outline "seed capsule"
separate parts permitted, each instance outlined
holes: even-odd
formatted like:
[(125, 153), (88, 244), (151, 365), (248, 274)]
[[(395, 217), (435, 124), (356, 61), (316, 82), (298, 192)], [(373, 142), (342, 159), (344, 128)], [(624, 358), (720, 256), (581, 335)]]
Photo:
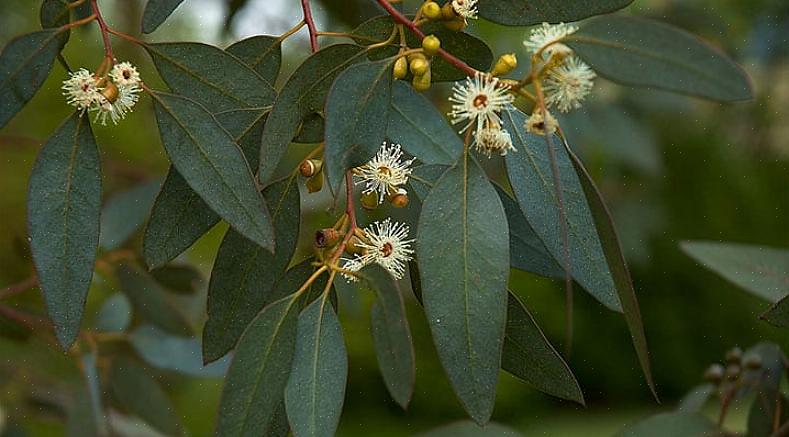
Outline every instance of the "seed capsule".
[(311, 177), (318, 173), (322, 168), (322, 160), (309, 159), (304, 161), (299, 165), (299, 170), (302, 176), (307, 177)]
[(737, 364), (729, 364), (726, 369), (725, 374), (727, 380), (734, 381), (738, 379), (740, 375), (741, 371), (741, 367)]
[(727, 351), (725, 358), (728, 363), (735, 363), (739, 364), (742, 359), (743, 353), (742, 349), (738, 347), (735, 347)]
[(108, 102), (113, 103), (117, 100), (119, 95), (119, 91), (116, 85), (112, 81), (107, 81), (106, 85), (102, 93), (104, 97)]
[(506, 54), (499, 57), (491, 73), (494, 76), (498, 76), (505, 75), (511, 72), (517, 68), (517, 59), (514, 53), (510, 54)]
[(393, 75), (394, 79), (401, 79), (405, 78), (408, 72), (408, 60), (404, 57), (399, 57), (395, 62), (393, 68)]
[(756, 370), (761, 369), (763, 364), (762, 359), (760, 356), (754, 354), (750, 354), (744, 357), (743, 364), (746, 369), (752, 370)]
[(421, 9), (422, 11), (422, 16), (430, 20), (439, 20), (443, 19), (441, 7), (437, 3), (433, 1), (429, 1), (424, 3)]
[(436, 36), (432, 35), (427, 35), (422, 41), (422, 47), (424, 51), (428, 56), (432, 56), (436, 54), (441, 46), (441, 42)]
[(369, 192), (365, 193), (361, 193), (360, 202), (363, 208), (369, 210), (373, 210), (377, 208), (379, 204), (378, 201), (378, 196), (376, 192)]
[(725, 375), (725, 368), (720, 364), (716, 363), (709, 366), (706, 370), (704, 374), (704, 379), (710, 382), (715, 383), (720, 383)]
[(331, 228), (327, 228), (316, 231), (314, 245), (319, 248), (324, 248), (333, 246), (339, 241), (342, 236), (340, 232), (335, 229)]
[(397, 208), (402, 208), (407, 206), (409, 202), (407, 191), (403, 188), (399, 188), (395, 193), (388, 196), (388, 199), (393, 206)]

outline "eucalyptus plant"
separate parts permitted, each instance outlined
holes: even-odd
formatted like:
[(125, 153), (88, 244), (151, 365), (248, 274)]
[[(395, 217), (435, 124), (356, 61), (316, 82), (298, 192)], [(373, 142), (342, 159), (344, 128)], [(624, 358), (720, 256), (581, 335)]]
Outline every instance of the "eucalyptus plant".
[[(181, 428), (148, 403), (167, 405), (167, 398), (145, 367), (163, 367), (188, 373), (226, 373), (216, 435), (334, 435), (343, 407), (348, 365), (336, 293), (354, 286), (377, 297), (371, 312), (372, 335), (381, 373), (392, 398), (405, 409), (415, 388), (415, 361), (403, 290), (412, 290), (427, 319), (439, 358), (454, 391), (470, 418), (482, 426), (491, 418), (500, 368), (552, 395), (583, 403), (583, 394), (568, 365), (543, 334), (523, 302), (507, 289), (511, 268), (565, 281), (568, 326), (565, 345), (572, 343), (572, 299), (574, 283), (608, 309), (623, 314), (648, 385), (654, 394), (646, 341), (635, 292), (606, 203), (562, 130), (560, 114), (579, 109), (601, 78), (627, 86), (650, 87), (722, 102), (750, 100), (752, 91), (746, 74), (722, 52), (673, 25), (617, 12), (633, 0), (580, 1), (479, 0), (426, 1), (410, 9), (394, 0), (371, 0), (381, 12), (347, 33), (316, 28), (308, 0), (299, 2), (304, 18), (281, 36), (257, 35), (221, 48), (194, 42), (155, 42), (144, 36), (160, 26), (183, 0), (147, 0), (140, 36), (120, 32), (104, 19), (98, 0), (43, 0), (40, 29), (11, 40), (0, 56), (0, 128), (22, 109), (52, 73), (62, 81), (63, 101), (75, 109), (43, 146), (33, 169), (28, 192), (29, 235), (36, 276), (9, 292), (40, 286), (49, 318), (38, 326), (42, 336), (53, 332), (61, 348), (81, 360), (94, 387), (92, 408), (101, 408), (100, 376), (111, 366), (113, 399), (163, 433), (178, 434)], [(163, 183), (148, 184), (119, 195), (102, 208), (102, 167), (92, 124), (122, 124), (126, 115), (141, 105), (152, 105), (162, 145), (171, 164)], [(229, 225), (216, 256), (208, 288), (207, 317), (200, 336), (167, 295), (195, 273), (172, 262), (221, 220)], [(85, 326), (83, 314), (88, 291), (96, 276), (117, 282), (124, 293), (106, 307), (130, 306), (146, 326)], [(70, 65), (62, 52), (75, 28), (98, 25), (104, 46), (103, 62), (95, 66)], [(507, 53), (495, 54), (473, 31), (481, 20), (524, 28), (522, 40), (511, 41)], [(153, 89), (149, 74), (115, 55), (112, 45), (120, 39), (147, 51), (168, 90)], [(316, 229), (302, 226), (302, 202), (320, 192), (333, 198), (334, 225)], [(306, 27), (312, 52), (288, 78), (280, 78), (283, 42)], [(198, 348), (207, 367), (175, 367), (163, 358), (174, 352), (162, 344)], [(120, 339), (131, 342), (135, 354), (107, 357), (103, 343)], [(296, 142), (313, 145), (298, 165), (284, 168)], [(141, 256), (123, 244), (146, 221)], [(299, 235), (315, 235), (308, 257), (295, 255)], [(54, 63), (61, 63), (70, 74), (53, 73)], [(323, 44), (327, 37), (346, 39), (344, 43)], [(150, 205), (141, 215), (129, 205)], [(154, 394), (141, 399), (135, 389)]]

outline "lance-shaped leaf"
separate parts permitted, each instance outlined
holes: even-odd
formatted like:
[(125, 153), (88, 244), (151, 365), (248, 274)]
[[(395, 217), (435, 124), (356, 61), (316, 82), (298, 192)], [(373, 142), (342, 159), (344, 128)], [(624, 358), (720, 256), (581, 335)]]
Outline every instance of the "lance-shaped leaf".
[[(151, 268), (157, 268), (170, 261), (187, 249), (198, 239), (219, 222), (220, 218), (189, 185), (172, 165), (154, 203), (149, 221), (146, 227), (143, 243), (143, 252), (147, 265)], [(215, 115), (218, 122), (235, 138), (251, 167), (256, 169), (259, 156), (259, 138), (269, 110), (262, 108), (240, 109), (221, 112)]]
[(238, 41), (227, 48), (226, 51), (237, 57), (247, 65), (257, 72), (261, 77), (271, 84), (275, 84), (277, 78), (281, 67), (282, 57), (281, 41), (279, 38), (266, 35), (257, 35)]
[(182, 434), (182, 426), (171, 402), (166, 393), (159, 384), (147, 370), (128, 358), (121, 357), (114, 359), (110, 380), (113, 395), (122, 406), (131, 413), (139, 417), (158, 430), (168, 435), (176, 436)]
[(697, 241), (687, 241), (680, 244), (683, 251), (707, 268), (740, 287), (763, 299), (774, 302), (789, 294), (789, 250), (777, 248), (748, 245), (744, 244)]
[(463, 144), (456, 132), (447, 122), (443, 116), (426, 97), (414, 91), (413, 87), (402, 81), (396, 81), (392, 87), (392, 107), (389, 113), (389, 120), (386, 132), (386, 136), (392, 141), (400, 144), (410, 153), (418, 158), (423, 164), (440, 164), (451, 165), (456, 162), (462, 150)]
[(628, 6), (634, 0), (597, 0), (593, 1), (583, 0), (480, 0), (478, 7), (480, 17), (501, 24), (515, 26), (526, 26), (546, 22), (553, 23), (578, 21), (591, 16), (612, 12)]
[(259, 179), (264, 182), (271, 179), (279, 162), (285, 154), (287, 146), (296, 135), (302, 120), (308, 116), (324, 110), (324, 104), (329, 88), (339, 74), (349, 66), (365, 59), (365, 50), (361, 47), (349, 44), (340, 44), (330, 46), (312, 55), (291, 75), (278, 96), (262, 135), (260, 156)]
[(583, 394), (574, 375), (568, 365), (547, 339), (528, 310), (518, 298), (511, 291), (509, 295), (506, 331), (502, 359), (502, 368), (514, 375), (530, 383), (541, 391), (554, 396), (584, 404)]
[(145, 360), (149, 365), (162, 369), (170, 370), (198, 377), (223, 377), (226, 373), (230, 361), (229, 357), (204, 366), (201, 356), (201, 348), (199, 339), (173, 335), (150, 325), (143, 325), (133, 330), (129, 336), (130, 343), (139, 356)]
[(172, 163), (190, 186), (205, 202), (237, 231), (256, 243), (272, 251), (274, 247), (273, 229), (268, 212), (250, 169), (240, 149), (229, 134), (206, 109), (193, 101), (179, 96), (158, 92), (151, 94), (155, 103), (155, 110), (163, 145)]
[(564, 149), (571, 160), (589, 204), (598, 232), (607, 263), (610, 269), (616, 292), (623, 311), (626, 322), (646, 381), (654, 397), (658, 399), (652, 376), (648, 348), (639, 306), (631, 278), (614, 225), (612, 217), (599, 190), (579, 159), (572, 151), (566, 143)]
[(102, 209), (101, 216), (99, 244), (105, 250), (113, 250), (124, 244), (145, 221), (149, 214), (158, 190), (161, 186), (161, 180), (156, 180), (151, 182), (145, 183), (120, 193), (110, 198)]
[(151, 322), (176, 335), (190, 335), (192, 330), (186, 317), (175, 304), (169, 298), (165, 291), (150, 277), (145, 273), (136, 268), (126, 264), (122, 264), (116, 268), (115, 272), (120, 288), (129, 299), (136, 312)]
[[(71, 3), (67, 0), (44, 0), (39, 11), (39, 18), (42, 29), (56, 29), (69, 24), (71, 14), (70, 13), (71, 9), (67, 6)], [(76, 14), (78, 18), (85, 18), (83, 14), (86, 8), (90, 12), (90, 6), (87, 2), (76, 8)], [(70, 36), (70, 30), (60, 30), (65, 35), (60, 39), (63, 46), (67, 43)]]
[(492, 185), (478, 165), (464, 155), (457, 164), (442, 176), (424, 202), (419, 220), (417, 250), (425, 310), (439, 357), (456, 393), (473, 420), (481, 425), (487, 422), (493, 410), (498, 372), (500, 367), (507, 308), (507, 281), (509, 273), (509, 234), (504, 209)]
[(371, 63), (367, 62), (349, 67), (339, 75), (332, 86), (327, 98), (326, 107), (326, 140), (324, 156), (325, 164), (323, 168), (333, 192), (338, 190), (347, 169), (364, 164), (379, 150), (385, 138), (392, 98), (392, 70), (393, 58)]
[(142, 23), (142, 32), (147, 34), (151, 33), (157, 29), (175, 10), (184, 0), (148, 0), (143, 14)]
[(30, 178), (28, 196), (28, 220), (31, 251), (49, 316), (53, 323), (58, 341), (66, 348), (72, 344), (78, 332), (93, 271), (99, 235), (99, 220), (101, 200), (101, 173), (98, 149), (87, 118), (74, 114), (65, 121), (41, 149)]
[(22, 109), (35, 94), (42, 85), (49, 74), (56, 58), (69, 35), (58, 29), (49, 29), (26, 34), (12, 39), (4, 48), (0, 56), (0, 99), (3, 103), (0, 107), (0, 128), (10, 121), (13, 116)]
[(203, 280), (201, 272), (196, 267), (186, 264), (172, 264), (161, 267), (150, 272), (154, 279), (161, 285), (173, 292), (185, 294), (192, 294), (196, 292)]
[(277, 248), (273, 254), (248, 240), (236, 232), (229, 230), (220, 246), (210, 280), (208, 295), (208, 319), (203, 330), (203, 353), (205, 362), (214, 361), (227, 353), (236, 343), (247, 325), (264, 306), (273, 301), (272, 294), (276, 281), (284, 272), (294, 252), (298, 237), (300, 212), (298, 184), (295, 177), (290, 177), (268, 187), (264, 192), (265, 198), (269, 201), (276, 230)]
[(270, 430), (278, 424), (277, 415), (283, 400), (283, 392), (288, 381), (296, 343), (299, 307), (297, 303), (297, 296), (291, 295), (271, 304), (258, 314), (246, 330), (239, 343), (229, 369), (222, 395), (216, 434), (221, 437), (236, 436), (255, 436), (270, 435)]
[[(435, 36), (440, 39), (442, 48), (455, 55), (473, 68), (482, 71), (489, 71), (493, 59), (492, 51), (485, 42), (467, 33), (451, 31), (445, 28), (441, 23), (427, 22), (420, 27), (425, 34)], [(395, 25), (391, 17), (386, 14), (369, 20), (361, 24), (350, 33), (359, 44), (368, 44), (387, 40), (391, 35)], [(442, 58), (437, 56), (431, 60), (431, 82), (462, 80), (466, 77), (467, 73), (457, 68)], [(399, 49), (399, 42), (370, 52), (370, 58), (375, 60), (396, 55)], [(409, 47), (421, 47), (421, 40), (411, 32), (405, 31), (406, 42)], [(409, 73), (405, 79), (409, 80), (413, 77)]]
[[(563, 241), (560, 230), (560, 210), (555, 191), (550, 159), (545, 137), (528, 134), (523, 129), (526, 117), (521, 111), (510, 111), (502, 114), (505, 128), (510, 132), (517, 152), (509, 153), (506, 157), (507, 170), (514, 194), (523, 213), (534, 230), (556, 260), (564, 260)], [(567, 220), (571, 270), (573, 278), (594, 297), (611, 310), (622, 311), (591, 213), (578, 178), (560, 140), (555, 136), (551, 142), (555, 151), (564, 201), (565, 215)]]
[(276, 94), (271, 84), (236, 57), (216, 47), (199, 43), (155, 43), (144, 46), (151, 56), (158, 71), (171, 90), (175, 93), (194, 100), (210, 109), (212, 113), (241, 108), (264, 107), (273, 104)]
[(411, 334), (402, 294), (396, 280), (388, 273), (379, 266), (371, 266), (364, 269), (360, 284), (371, 289), (378, 298), (373, 305), (371, 312), (371, 322), (374, 345), (379, 368), (388, 389), (394, 400), (404, 409), (408, 406), (412, 395), (415, 381), (415, 360)]
[(661, 437), (665, 436), (680, 437), (703, 437), (710, 436), (725, 435), (714, 423), (707, 418), (699, 414), (689, 413), (672, 412), (654, 415), (634, 425), (627, 428), (618, 435), (620, 437)]
[(716, 393), (718, 389), (716, 385), (709, 383), (705, 383), (695, 387), (681, 399), (677, 408), (677, 412), (690, 413), (700, 412), (709, 399)]
[(566, 38), (566, 43), (600, 75), (616, 82), (628, 85), (652, 87), (722, 101), (738, 101), (752, 98), (751, 84), (745, 72), (723, 53), (701, 41), (692, 34), (668, 24), (644, 18), (611, 15), (598, 18), (584, 25), (582, 29)]
[(340, 323), (328, 298), (323, 297), (316, 300), (303, 311), (298, 320), (298, 333), (291, 371), (285, 390), (285, 403), (288, 418), (295, 436), (302, 437), (333, 436), (338, 426), (345, 394), (348, 365), (347, 356)]

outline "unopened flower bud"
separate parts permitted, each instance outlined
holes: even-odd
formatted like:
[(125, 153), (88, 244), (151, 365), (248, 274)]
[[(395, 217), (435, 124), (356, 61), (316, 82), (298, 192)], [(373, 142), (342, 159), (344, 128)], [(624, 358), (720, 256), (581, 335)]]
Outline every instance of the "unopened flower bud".
[(323, 184), (324, 179), (322, 169), (313, 176), (308, 179), (307, 180), (305, 185), (309, 193), (315, 193), (321, 191)]
[(753, 370), (757, 370), (762, 368), (763, 362), (761, 357), (755, 354), (748, 354), (743, 360), (743, 364), (746, 369)]
[(438, 51), (441, 45), (440, 39), (433, 35), (427, 35), (422, 41), (422, 47), (426, 55), (431, 56), (435, 55)]
[(423, 75), (415, 75), (412, 81), (412, 84), (415, 90), (420, 91), (425, 91), (429, 89), (431, 84), (431, 72), (429, 68)]
[(467, 23), (465, 19), (461, 17), (456, 16), (453, 18), (443, 22), (444, 27), (451, 31), (459, 32), (463, 30), (467, 27)]
[(741, 367), (737, 364), (729, 364), (726, 368), (725, 375), (726, 379), (732, 381), (734, 381), (738, 379), (740, 375), (741, 371)]
[(710, 382), (715, 383), (720, 383), (725, 375), (725, 368), (720, 364), (716, 363), (709, 366), (706, 370), (704, 374), (704, 379)]
[(299, 167), (299, 170), (302, 176), (307, 177), (311, 177), (318, 173), (322, 168), (322, 161), (314, 159), (307, 159), (302, 162)]
[(458, 18), (458, 16), (455, 11), (451, 4), (451, 1), (447, 1), (441, 8), (442, 18), (445, 20), (452, 20), (456, 18)]
[(441, 7), (436, 2), (432, 1), (428, 1), (423, 4), (421, 8), (422, 12), (422, 16), (430, 20), (439, 20), (443, 19)]
[(377, 193), (373, 191), (374, 192), (364, 192), (361, 194), (360, 201), (362, 207), (368, 210), (373, 210), (377, 208), (379, 204), (378, 197)]
[(399, 57), (395, 62), (393, 68), (393, 75), (394, 79), (401, 79), (405, 78), (408, 72), (408, 60), (404, 57)]
[(117, 86), (111, 81), (107, 81), (106, 85), (104, 89), (101, 94), (108, 102), (113, 103), (118, 99), (119, 94), (119, 90)]
[(348, 240), (345, 249), (347, 253), (359, 255), (364, 255), (366, 250), (365, 248), (360, 246), (363, 242), (358, 236), (354, 235)]
[(429, 63), (425, 58), (421, 57), (416, 57), (410, 61), (410, 69), (411, 73), (415, 76), (422, 76), (428, 71), (429, 67)]
[(316, 247), (321, 248), (332, 247), (339, 241), (342, 236), (340, 232), (333, 228), (327, 228), (316, 231), (314, 243)]
[(508, 74), (517, 68), (517, 59), (514, 53), (509, 54), (505, 54), (499, 57), (491, 73), (494, 76), (500, 76)]
[(393, 206), (397, 208), (402, 208), (407, 206), (409, 202), (407, 191), (403, 188), (399, 188), (396, 192), (387, 197), (388, 199)]
[(725, 358), (727, 363), (734, 363), (739, 364), (742, 359), (743, 353), (742, 349), (738, 347), (735, 347), (727, 351)]

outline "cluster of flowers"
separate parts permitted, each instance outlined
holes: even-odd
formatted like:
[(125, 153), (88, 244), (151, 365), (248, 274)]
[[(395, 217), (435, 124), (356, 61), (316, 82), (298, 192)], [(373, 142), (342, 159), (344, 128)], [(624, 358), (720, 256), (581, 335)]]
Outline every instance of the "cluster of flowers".
[(127, 113), (131, 112), (139, 99), (142, 82), (140, 75), (136, 68), (128, 61), (114, 65), (106, 76), (101, 76), (84, 69), (70, 73), (70, 77), (63, 82), (62, 90), (67, 99), (67, 103), (77, 108), (81, 113), (90, 112), (96, 113), (95, 120), (105, 125), (108, 119), (116, 124), (125, 117)]
[[(541, 60), (543, 71), (540, 80), (547, 108), (554, 107), (564, 113), (580, 107), (581, 103), (592, 90), (596, 74), (592, 69), (573, 53), (572, 49), (559, 41), (578, 30), (577, 26), (565, 24), (552, 25), (545, 23), (533, 30), (524, 44), (531, 54)], [(512, 143), (510, 133), (502, 127), (501, 112), (510, 110), (514, 99), (507, 86), (491, 75), (479, 73), (476, 76), (455, 84), (449, 100), (452, 104), (452, 110), (448, 114), (454, 124), (465, 123), (461, 133), (473, 129), (473, 138), (472, 147), (489, 158), (495, 153), (505, 156), (509, 151), (516, 151)], [(528, 132), (541, 135), (556, 133), (558, 122), (549, 112), (544, 113), (539, 109), (534, 111), (523, 127)]]
[(478, 2), (478, 0), (451, 0), (451, 6), (455, 13), (460, 17), (464, 19), (476, 19), (478, 12), (476, 5)]

